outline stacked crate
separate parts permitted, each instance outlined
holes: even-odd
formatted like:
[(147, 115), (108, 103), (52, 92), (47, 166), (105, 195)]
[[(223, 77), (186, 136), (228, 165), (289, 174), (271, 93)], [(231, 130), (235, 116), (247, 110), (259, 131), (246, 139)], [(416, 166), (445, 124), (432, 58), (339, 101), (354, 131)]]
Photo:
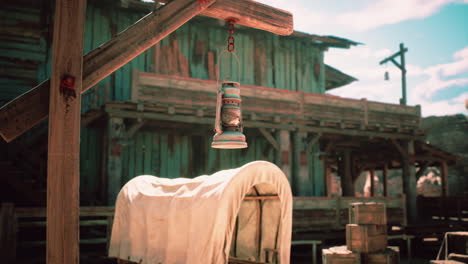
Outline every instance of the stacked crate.
[(353, 264), (357, 263), (372, 264), (399, 264), (399, 252), (397, 248), (387, 246), (387, 221), (385, 204), (379, 203), (352, 203), (349, 212), (349, 223), (346, 227), (346, 248), (342, 247), (337, 247), (323, 250), (323, 264), (337, 264), (348, 263)]

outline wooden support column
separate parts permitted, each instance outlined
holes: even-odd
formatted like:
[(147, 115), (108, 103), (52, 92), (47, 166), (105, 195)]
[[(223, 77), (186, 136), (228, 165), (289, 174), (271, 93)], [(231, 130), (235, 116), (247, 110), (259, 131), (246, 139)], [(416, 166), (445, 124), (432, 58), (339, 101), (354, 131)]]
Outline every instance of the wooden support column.
[(314, 191), (313, 188), (313, 184), (309, 176), (309, 172), (307, 160), (307, 155), (305, 141), (307, 138), (307, 132), (296, 132), (294, 136), (294, 167), (293, 171), (295, 176), (294, 180), (297, 193), (296, 196), (312, 196)]
[(418, 216), (416, 198), (417, 200), (417, 191), (415, 169), (414, 162), (412, 158), (414, 155), (414, 141), (404, 141), (402, 148), (406, 154), (402, 156), (402, 163), (403, 191), (406, 196), (406, 206), (408, 214), (408, 223), (412, 224), (416, 223)]
[(448, 180), (448, 166), (446, 161), (442, 161), (441, 164), (441, 174), (442, 192), (442, 197), (446, 197), (449, 195)]
[(375, 181), (374, 176), (375, 178), (375, 172), (374, 168), (372, 168), (369, 170), (370, 178), (370, 197), (374, 197), (375, 195)]
[(289, 182), (293, 188), (293, 183), (291, 175), (291, 142), (290, 135), (289, 131), (285, 130), (279, 130), (277, 133), (277, 140), (275, 141), (279, 142), (280, 146), (280, 151), (277, 152), (277, 165), (280, 167), (287, 177)]
[(330, 197), (332, 196), (331, 185), (332, 187), (332, 180), (331, 169), (328, 165), (327, 159), (328, 158), (324, 157), (322, 159), (322, 164), (324, 172), (324, 176), (323, 174), (324, 180), (324, 192), (325, 196)]
[(11, 264), (16, 263), (16, 234), (17, 230), (16, 221), (13, 203), (2, 203), (0, 209), (0, 254), (2, 263)]
[(108, 205), (114, 205), (116, 199), (119, 192), (121, 188), (122, 182), (122, 154), (123, 147), (121, 143), (125, 136), (125, 129), (124, 122), (122, 118), (114, 117), (110, 117), (108, 123), (108, 144), (107, 171), (107, 188), (108, 190), (107, 195), (107, 199)]
[(341, 183), (343, 192), (343, 196), (354, 196), (354, 186), (352, 177), (352, 173), (351, 168), (352, 170), (351, 150), (347, 149), (345, 150), (344, 151), (344, 156), (342, 169), (341, 174)]
[(86, 0), (65, 0), (63, 1), (55, 1), (55, 14), (52, 59), (52, 69), (50, 83), (48, 155), (47, 203), (46, 256), (48, 264), (79, 264), (79, 167), (81, 101), (82, 81), (84, 23), (86, 6)]
[(383, 172), (382, 170), (383, 178), (383, 189), (384, 197), (388, 197), (389, 196), (388, 187), (388, 165), (386, 162), (383, 166)]

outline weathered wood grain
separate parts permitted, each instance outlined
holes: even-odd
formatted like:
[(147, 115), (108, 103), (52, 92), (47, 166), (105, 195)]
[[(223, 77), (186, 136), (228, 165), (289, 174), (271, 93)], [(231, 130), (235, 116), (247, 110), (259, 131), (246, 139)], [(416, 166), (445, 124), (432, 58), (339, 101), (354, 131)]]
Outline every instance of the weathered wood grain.
[(2, 259), (2, 262), (9, 264), (11, 263), (15, 263), (16, 253), (16, 220), (14, 214), (14, 204), (10, 203), (2, 203), (0, 206), (0, 255)]
[[(66, 1), (56, 1), (53, 42), (52, 65), (52, 70), (50, 82), (49, 127), (48, 150), (47, 206), (46, 254), (47, 263), (52, 264), (66, 263), (79, 264), (79, 169), (81, 102), (84, 28), (86, 0), (68, 0)], [(65, 93), (61, 86), (61, 80), (67, 75), (73, 76), (75, 97)]]
[[(241, 25), (266, 31), (279, 35), (289, 35), (293, 33), (293, 17), (290, 12), (276, 8), (251, 0), (218, 0), (217, 2), (202, 12), (201, 15), (219, 19), (222, 20), (226, 20), (230, 18), (234, 18), (238, 21), (236, 23)], [(161, 0), (157, 2), (168, 3), (173, 0)]]
[[(94, 50), (84, 56), (83, 61), (83, 83), (82, 92), (84, 92), (109, 75), (164, 38), (215, 2), (217, 0), (206, 0), (201, 6), (198, 0), (176, 0), (157, 10), (149, 14), (111, 40)], [(41, 121), (47, 118), (49, 101), (48, 102), (50, 82), (47, 80), (37, 86), (30, 91), (20, 96), (0, 109), (0, 135), (8, 142), (20, 135)]]

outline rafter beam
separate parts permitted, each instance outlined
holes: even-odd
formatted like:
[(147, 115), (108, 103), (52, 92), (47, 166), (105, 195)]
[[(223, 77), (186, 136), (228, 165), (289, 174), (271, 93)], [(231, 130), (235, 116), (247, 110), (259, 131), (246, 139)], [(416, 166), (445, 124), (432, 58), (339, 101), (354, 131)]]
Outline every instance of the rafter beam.
[[(255, 1), (247, 0), (217, 0), (217, 2), (212, 5), (201, 13), (201, 15), (218, 19), (223, 20), (234, 18), (237, 20), (237, 24), (252, 28), (263, 30), (279, 35), (289, 35), (293, 33), (293, 17), (291, 13), (286, 11), (263, 4)], [(168, 3), (173, 0), (159, 0), (156, 2), (164, 3)], [(151, 9), (153, 4), (146, 4)]]

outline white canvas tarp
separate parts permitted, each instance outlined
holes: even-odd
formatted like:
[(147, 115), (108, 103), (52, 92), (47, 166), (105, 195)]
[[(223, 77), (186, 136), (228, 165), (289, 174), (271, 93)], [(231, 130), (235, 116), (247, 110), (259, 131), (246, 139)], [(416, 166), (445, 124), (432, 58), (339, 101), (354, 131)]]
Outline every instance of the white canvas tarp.
[[(145, 264), (168, 264), (209, 263), (218, 264), (227, 263), (229, 256), (256, 261), (265, 261), (265, 249), (277, 249), (279, 254), (277, 263), (288, 264), (290, 255), (292, 216), (292, 196), (289, 183), (282, 171), (274, 164), (264, 161), (256, 161), (247, 164), (240, 168), (221, 171), (211, 175), (205, 175), (190, 179), (184, 178), (170, 179), (151, 176), (139, 176), (128, 182), (122, 189), (117, 198), (115, 215), (109, 251), (109, 256)], [(247, 196), (278, 196), (280, 199), (256, 200), (243, 200)]]

